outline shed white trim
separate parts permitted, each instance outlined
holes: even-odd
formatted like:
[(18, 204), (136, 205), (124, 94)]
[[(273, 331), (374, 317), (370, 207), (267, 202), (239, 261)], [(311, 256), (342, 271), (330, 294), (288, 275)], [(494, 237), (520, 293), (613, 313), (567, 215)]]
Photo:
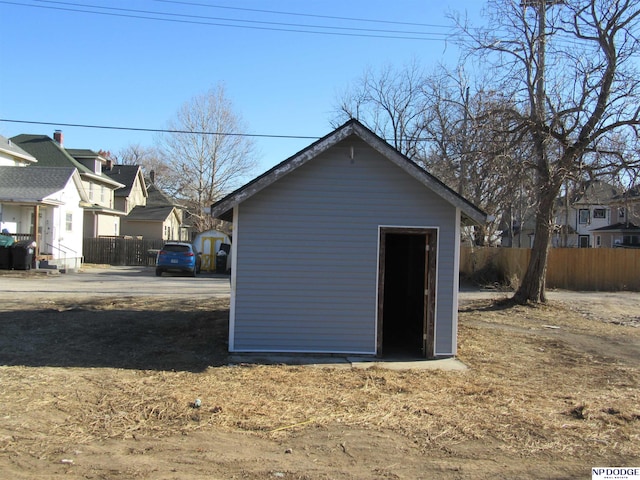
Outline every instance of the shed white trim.
[(235, 351), (235, 323), (236, 301), (236, 288), (237, 268), (235, 268), (237, 264), (237, 247), (239, 235), (238, 222), (239, 206), (235, 206), (233, 210), (234, 240), (231, 244), (231, 264), (230, 289), (230, 300), (229, 323), (229, 334), (228, 349), (231, 353)]
[[(436, 352), (436, 356), (455, 356), (457, 353), (458, 318), (459, 277), (460, 253), (460, 242), (456, 242), (454, 246), (454, 269), (453, 284), (451, 317), (452, 339), (451, 351), (447, 352)], [(456, 238), (460, 238), (461, 233), (460, 230), (460, 221), (461, 213), (459, 209), (456, 209), (455, 234)]]

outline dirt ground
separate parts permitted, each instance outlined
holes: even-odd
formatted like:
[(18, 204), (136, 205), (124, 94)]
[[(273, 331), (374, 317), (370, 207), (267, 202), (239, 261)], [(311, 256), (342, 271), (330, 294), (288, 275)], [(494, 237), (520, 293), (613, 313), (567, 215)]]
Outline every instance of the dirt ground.
[(211, 298), (137, 297), (60, 295), (33, 304), (20, 294), (0, 300), (0, 470), (2, 478), (155, 479), (540, 479), (591, 478), (591, 466), (640, 466), (640, 294), (576, 294), (566, 292), (540, 308), (502, 308), (493, 301), (501, 295), (462, 294), (460, 310), (459, 358), (470, 368), (457, 372), (270, 365), (227, 364), (226, 352), (228, 300)]

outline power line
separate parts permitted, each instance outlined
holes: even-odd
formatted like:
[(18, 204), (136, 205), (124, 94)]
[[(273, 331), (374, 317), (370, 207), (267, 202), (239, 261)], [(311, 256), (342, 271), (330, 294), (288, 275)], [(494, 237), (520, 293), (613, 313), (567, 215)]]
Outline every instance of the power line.
[(200, 135), (225, 136), (261, 138), (294, 139), (319, 140), (320, 136), (281, 135), (269, 134), (254, 134), (246, 133), (218, 132), (183, 130), (143, 128), (135, 127), (113, 126), (82, 124), (65, 123), (10, 119), (0, 119), (0, 122), (40, 125), (45, 125), (63, 127), (72, 127), (98, 129), (112, 130), (133, 131), (155, 133), (187, 134)]
[[(0, 3), (25, 7), (116, 17), (160, 21), (174, 23), (190, 24), (260, 30), (340, 36), (431, 41), (445, 41), (454, 35), (437, 32), (425, 32), (347, 27), (299, 24), (280, 22), (272, 22), (192, 15), (129, 9), (49, 0), (33, 0), (38, 2), (67, 6), (59, 6), (28, 4), (12, 1), (0, 0)], [(87, 8), (109, 10), (109, 12), (92, 10), (86, 10)], [(428, 37), (426, 35), (438, 36), (438, 38)], [(159, 15), (167, 18), (148, 15)], [(219, 22), (237, 22), (235, 23), (221, 23)], [(129, 13), (114, 13), (114, 11), (121, 12)], [(308, 30), (311, 29), (325, 29), (323, 30)], [(243, 23), (248, 25), (242, 25), (236, 23)]]
[[(255, 138), (287, 139), (300, 140), (311, 140), (315, 141), (321, 139), (322, 136), (289, 135), (277, 134), (259, 134), (228, 132), (218, 132), (170, 129), (160, 129), (136, 127), (114, 126), (52, 122), (26, 120), (8, 119), (0, 118), (0, 122), (37, 125), (45, 125), (59, 127), (69, 127), (111, 130), (155, 133), (186, 134), (195, 135), (224, 136)], [(431, 139), (417, 137), (405, 137), (400, 140), (429, 141)], [(390, 142), (393, 140), (385, 137), (385, 141)]]
[[(82, 3), (76, 3), (53, 0), (32, 0), (42, 3), (63, 5), (77, 7), (92, 8), (105, 10), (127, 12), (139, 14), (160, 15), (171, 17), (178, 17), (192, 19), (208, 20), (238, 22), (243, 23), (272, 25), (301, 28), (317, 28), (341, 30), (348, 30), (381, 33), (414, 34), (421, 35), (434, 34), (430, 32), (407, 31), (401, 30), (386, 30), (366, 28), (317, 25), (301, 24), (268, 21), (250, 20), (220, 17), (213, 17), (198, 15), (193, 15), (133, 9), (113, 7), (107, 7)], [(438, 35), (446, 35), (441, 33), (435, 33)]]
[(187, 5), (219, 9), (223, 9), (264, 13), (283, 15), (328, 19), (352, 21), (386, 24), (428, 27), (439, 28), (451, 28), (447, 25), (431, 24), (384, 20), (335, 16), (315, 14), (310, 14), (291, 12), (268, 10), (248, 8), (205, 4), (194, 2), (171, 0), (151, 0), (156, 2), (172, 4)]
[[(254, 138), (279, 139), (302, 140), (320, 140), (323, 136), (290, 135), (278, 134), (257, 134), (233, 132), (219, 132), (188, 130), (168, 129), (160, 129), (136, 127), (113, 126), (52, 122), (25, 120), (9, 119), (0, 118), (0, 122), (37, 125), (44, 125), (58, 127), (67, 127), (110, 130), (142, 132), (153, 133), (186, 134), (191, 135), (222, 136)], [(433, 143), (434, 137), (427, 137), (406, 135), (397, 138), (387, 137), (380, 138), (391, 145), (395, 142), (422, 142)], [(487, 144), (492, 144), (492, 141), (486, 141)]]

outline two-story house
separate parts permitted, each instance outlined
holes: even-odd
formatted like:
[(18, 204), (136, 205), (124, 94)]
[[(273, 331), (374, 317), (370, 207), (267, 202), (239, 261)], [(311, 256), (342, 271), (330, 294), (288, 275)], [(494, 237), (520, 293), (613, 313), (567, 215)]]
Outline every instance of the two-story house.
[(606, 227), (617, 221), (618, 209), (612, 204), (614, 200), (620, 193), (617, 188), (605, 182), (596, 180), (585, 184), (579, 191), (569, 198), (563, 197), (558, 201), (555, 219), (556, 233), (552, 240), (553, 247), (578, 247), (583, 248), (603, 246), (601, 236), (593, 231)]
[(102, 167), (108, 161), (97, 153), (90, 150), (70, 149), (64, 149), (62, 132), (56, 131), (53, 139), (45, 135), (32, 135), (24, 134), (11, 138), (12, 142), (36, 158), (39, 162), (29, 168), (52, 167), (75, 167), (79, 172), (83, 187), (87, 194), (89, 204), (84, 207), (84, 237), (95, 238), (102, 236), (120, 236), (120, 219), (126, 213), (115, 208), (114, 191), (125, 186), (102, 173)]
[(604, 227), (595, 228), (591, 231), (596, 240), (596, 245), (604, 247), (615, 248), (640, 248), (640, 187), (635, 187), (615, 196), (612, 200), (610, 205), (611, 209), (611, 223)]

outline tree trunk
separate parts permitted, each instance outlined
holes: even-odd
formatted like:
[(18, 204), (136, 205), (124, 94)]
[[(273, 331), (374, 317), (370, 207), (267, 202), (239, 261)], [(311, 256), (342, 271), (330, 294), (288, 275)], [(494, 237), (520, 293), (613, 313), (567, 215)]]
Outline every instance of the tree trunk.
[(536, 303), (542, 303), (546, 302), (546, 275), (548, 254), (552, 231), (552, 221), (554, 204), (557, 193), (557, 189), (549, 188), (543, 193), (536, 217), (536, 224), (534, 234), (534, 241), (530, 259), (526, 273), (518, 289), (513, 298), (513, 301), (519, 304)]

